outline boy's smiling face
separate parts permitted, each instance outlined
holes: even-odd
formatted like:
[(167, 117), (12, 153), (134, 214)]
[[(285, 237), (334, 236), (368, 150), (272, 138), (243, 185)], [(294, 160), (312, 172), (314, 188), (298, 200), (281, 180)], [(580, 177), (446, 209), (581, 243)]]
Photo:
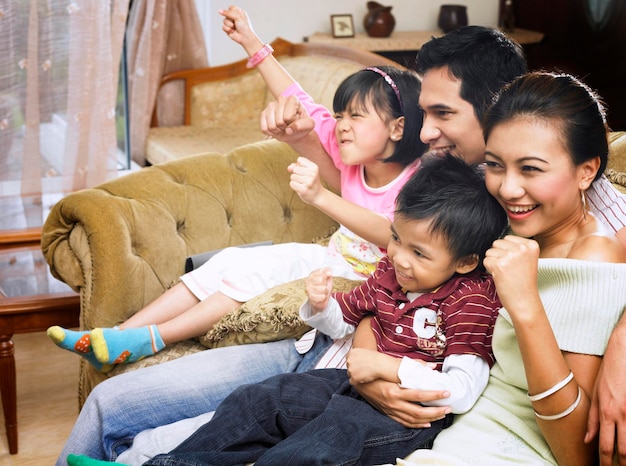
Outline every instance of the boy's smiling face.
[(451, 254), (448, 247), (447, 240), (438, 234), (433, 234), (430, 229), (432, 219), (409, 219), (397, 213), (391, 227), (391, 238), (388, 246), (387, 253), (395, 268), (397, 280), (401, 287), (410, 292), (427, 293), (437, 288), (448, 280), (456, 273), (467, 273), (474, 269), (476, 265), (472, 266), (465, 264), (463, 260), (456, 260)]

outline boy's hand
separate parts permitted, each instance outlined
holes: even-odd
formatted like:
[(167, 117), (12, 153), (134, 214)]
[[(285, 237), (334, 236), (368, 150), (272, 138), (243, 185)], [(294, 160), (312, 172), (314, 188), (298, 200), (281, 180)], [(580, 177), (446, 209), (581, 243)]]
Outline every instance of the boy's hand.
[(298, 157), (296, 161), (288, 166), (288, 170), (290, 174), (290, 186), (304, 202), (315, 206), (319, 197), (325, 190), (321, 183), (319, 172), (319, 168), (315, 163), (303, 157)]
[(272, 101), (268, 105), (262, 112), (260, 118), (260, 127), (263, 134), (289, 144), (295, 143), (303, 138), (313, 131), (315, 123), (297, 97), (293, 96), (279, 96), (276, 101)]
[(317, 314), (323, 311), (327, 307), (332, 291), (333, 280), (331, 270), (329, 267), (312, 271), (305, 281), (305, 287), (312, 313)]

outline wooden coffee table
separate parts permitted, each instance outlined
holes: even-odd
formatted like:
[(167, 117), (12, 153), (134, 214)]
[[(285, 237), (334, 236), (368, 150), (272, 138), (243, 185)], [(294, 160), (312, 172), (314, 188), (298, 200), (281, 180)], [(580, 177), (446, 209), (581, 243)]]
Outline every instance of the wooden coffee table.
[[(79, 296), (65, 284), (53, 278), (43, 257), (38, 243), (32, 243), (0, 247), (0, 388), (10, 454), (17, 454), (18, 448), (16, 377), (13, 334), (42, 331), (53, 325), (59, 325), (65, 327), (77, 327), (79, 323), (79, 313), (80, 307)], [(51, 351), (56, 349), (51, 344)]]

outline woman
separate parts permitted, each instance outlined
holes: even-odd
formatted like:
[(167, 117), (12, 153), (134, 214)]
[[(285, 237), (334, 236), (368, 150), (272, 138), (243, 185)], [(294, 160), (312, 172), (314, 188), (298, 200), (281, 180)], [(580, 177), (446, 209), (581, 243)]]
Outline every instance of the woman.
[(607, 130), (602, 105), (588, 87), (570, 75), (535, 72), (522, 76), (505, 88), (485, 118), (484, 129), (486, 142), (486, 185), (506, 211), (514, 234), (497, 241), (487, 253), (485, 265), (492, 274), (504, 308), (497, 320), (493, 340), (496, 359), (486, 390), (470, 412), (456, 418), (454, 424), (438, 436), (431, 451), (422, 450), (415, 452), (399, 464), (511, 464), (594, 464), (597, 460), (597, 444), (584, 442), (592, 389), (609, 336), (626, 303), (626, 253), (612, 234), (607, 233), (586, 209), (585, 192), (604, 170), (608, 159)]

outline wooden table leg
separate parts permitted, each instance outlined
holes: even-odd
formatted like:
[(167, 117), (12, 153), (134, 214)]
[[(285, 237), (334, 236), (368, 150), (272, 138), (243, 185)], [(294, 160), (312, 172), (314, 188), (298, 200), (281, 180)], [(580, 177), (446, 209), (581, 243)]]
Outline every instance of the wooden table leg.
[(16, 396), (16, 375), (14, 349), (14, 344), (12, 339), (12, 335), (0, 335), (0, 389), (4, 413), (6, 430), (10, 454), (16, 454), (18, 450), (17, 406)]

